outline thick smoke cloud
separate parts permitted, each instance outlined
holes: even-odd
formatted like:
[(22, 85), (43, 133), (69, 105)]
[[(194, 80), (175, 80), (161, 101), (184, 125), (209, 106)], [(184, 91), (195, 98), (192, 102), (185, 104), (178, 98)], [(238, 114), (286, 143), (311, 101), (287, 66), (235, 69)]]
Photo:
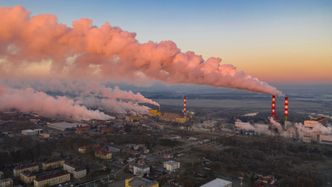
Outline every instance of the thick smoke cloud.
[(14, 89), (6, 87), (0, 85), (0, 111), (9, 110), (13, 109), (18, 110), (22, 112), (32, 112), (37, 113), (44, 116), (54, 117), (59, 116), (69, 119), (78, 120), (86, 120), (95, 119), (106, 120), (112, 118), (104, 113), (97, 110), (90, 110), (65, 96), (55, 97), (50, 96), (43, 92), (34, 90), (32, 88), (20, 89)]
[(256, 78), (237, 70), (234, 66), (221, 63), (221, 59), (212, 57), (206, 60), (193, 52), (182, 52), (173, 41), (138, 43), (134, 34), (112, 26), (107, 23), (99, 27), (94, 27), (90, 19), (82, 19), (74, 21), (71, 27), (57, 22), (57, 18), (53, 15), (42, 15), (30, 16), (29, 12), (21, 7), (1, 7), (0, 12), (0, 76), (4, 78), (17, 77), (55, 77), (67, 79), (109, 80), (130, 82), (142, 80), (146, 81), (157, 80), (169, 83), (182, 83), (201, 84), (222, 87), (227, 87), (278, 95), (282, 93), (277, 89)]
[[(106, 112), (113, 113), (121, 113), (128, 114), (126, 113), (137, 114), (146, 114), (150, 108), (143, 104), (148, 104), (156, 106), (159, 106), (159, 104), (152, 100), (144, 97), (141, 93), (134, 93), (131, 91), (124, 91), (117, 87), (113, 88), (108, 87), (100, 83), (93, 82), (71, 81), (51, 80), (33, 81), (27, 80), (29, 81), (19, 80), (21, 81), (7, 80), (2, 80), (0, 84), (7, 85), (7, 87), (12, 87), (18, 90), (30, 89), (32, 88), (37, 91), (47, 94), (60, 96), (64, 96), (68, 97), (77, 103), (77, 104), (91, 108), (99, 109)], [(24, 95), (22, 95), (23, 100)]]

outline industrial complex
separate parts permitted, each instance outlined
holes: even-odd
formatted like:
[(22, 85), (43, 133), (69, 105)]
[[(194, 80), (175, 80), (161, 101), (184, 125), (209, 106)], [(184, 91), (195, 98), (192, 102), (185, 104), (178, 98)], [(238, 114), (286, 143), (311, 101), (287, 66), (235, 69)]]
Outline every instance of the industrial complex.
[[(268, 115), (263, 117), (261, 121), (254, 120), (259, 114), (254, 112), (236, 117), (233, 122), (226, 119), (207, 119), (192, 112), (188, 106), (189, 101), (187, 96), (183, 96), (182, 109), (178, 107), (177, 112), (167, 110), (163, 111), (158, 107), (151, 108), (147, 114), (137, 114), (117, 115), (113, 120), (68, 121), (43, 118), (36, 115), (25, 114), (18, 112), (2, 113), (2, 141), (13, 141), (13, 146), (21, 152), (3, 147), (6, 152), (1, 152), (1, 162), (9, 163), (2, 168), (1, 186), (8, 187), (18, 185), (39, 187), (60, 185), (65, 186), (114, 186), (137, 187), (179, 186), (220, 186), (224, 187), (237, 186), (277, 186), (281, 184), (291, 184), (288, 177), (276, 170), (251, 168), (250, 164), (245, 168), (236, 165), (233, 158), (242, 154), (228, 155), (232, 150), (239, 149), (245, 151), (246, 147), (234, 146), (234, 142), (253, 142), (253, 148), (257, 143), (273, 141), (277, 144), (288, 144), (295, 148), (302, 145), (315, 146), (332, 146), (332, 132), (329, 119), (321, 116), (308, 118), (300, 122), (289, 122), (289, 98), (285, 96), (283, 102), (283, 117), (278, 116), (277, 99), (281, 97), (272, 96), (271, 105), (271, 110)], [(23, 120), (26, 124), (15, 128), (5, 125), (15, 121)], [(241, 156), (236, 162), (244, 162), (245, 158)], [(19, 158), (20, 153), (31, 155)], [(246, 155), (257, 154), (249, 150)], [(14, 157), (22, 161), (12, 160)], [(27, 145), (23, 142), (32, 142)], [(260, 145), (259, 150), (265, 147)], [(315, 149), (328, 149), (324, 147)], [(264, 167), (264, 162), (259, 166)], [(37, 153), (38, 157), (32, 156)], [(234, 168), (230, 170), (226, 168)]]

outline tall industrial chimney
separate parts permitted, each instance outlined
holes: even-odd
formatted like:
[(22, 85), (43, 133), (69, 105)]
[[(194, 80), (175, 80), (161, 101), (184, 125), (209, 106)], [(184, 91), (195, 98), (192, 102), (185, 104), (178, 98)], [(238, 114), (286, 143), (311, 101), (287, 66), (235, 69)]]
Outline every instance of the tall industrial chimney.
[(186, 114), (187, 110), (187, 101), (186, 96), (184, 96), (183, 105), (183, 113)]
[(275, 95), (272, 95), (272, 99), (271, 110), (271, 117), (274, 119), (276, 119), (276, 99)]
[(284, 102), (284, 120), (287, 121), (288, 121), (288, 98), (286, 95)]

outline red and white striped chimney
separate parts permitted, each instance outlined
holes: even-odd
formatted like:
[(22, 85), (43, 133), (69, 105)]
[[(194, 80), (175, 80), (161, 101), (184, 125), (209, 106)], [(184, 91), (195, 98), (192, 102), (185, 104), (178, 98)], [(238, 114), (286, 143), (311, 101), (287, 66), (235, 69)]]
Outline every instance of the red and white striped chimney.
[(186, 96), (184, 96), (183, 105), (183, 113), (186, 114), (187, 110), (187, 100)]
[(276, 119), (276, 99), (275, 95), (272, 95), (271, 111), (271, 117), (274, 119)]
[(288, 98), (286, 95), (284, 102), (284, 120), (287, 121), (288, 121)]

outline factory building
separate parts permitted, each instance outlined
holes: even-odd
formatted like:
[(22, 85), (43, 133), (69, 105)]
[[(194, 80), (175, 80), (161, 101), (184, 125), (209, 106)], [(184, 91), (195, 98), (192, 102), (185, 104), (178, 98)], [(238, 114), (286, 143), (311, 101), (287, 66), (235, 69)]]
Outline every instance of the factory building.
[(319, 121), (315, 120), (305, 120), (304, 123), (304, 127), (311, 129), (312, 129), (316, 126), (318, 126), (322, 125)]
[(168, 171), (170, 172), (174, 172), (176, 170), (180, 168), (180, 162), (175, 161), (171, 160), (169, 161), (165, 161), (163, 164), (164, 168)]
[(13, 169), (13, 174), (15, 177), (19, 177), (21, 175), (19, 174), (25, 171), (36, 172), (40, 171), (39, 170), (39, 165), (34, 163), (30, 163), (32, 164), (28, 164), (20, 165), (18, 166)]
[(56, 185), (70, 181), (70, 175), (68, 172), (61, 170), (54, 170), (56, 171), (51, 171), (43, 173), (37, 175), (35, 180), (34, 181), (34, 187), (43, 187)]
[(225, 180), (218, 178), (215, 179), (205, 184), (200, 186), (201, 187), (232, 187), (232, 182), (230, 181)]
[(159, 111), (156, 109), (150, 109), (149, 111), (149, 115), (153, 117), (159, 117), (161, 115), (160, 111)]
[(42, 168), (43, 170), (47, 170), (59, 168), (62, 168), (64, 163), (66, 162), (63, 160), (48, 160), (50, 161), (46, 161), (42, 163)]
[(174, 113), (170, 113), (164, 112), (166, 113), (162, 113), (160, 117), (161, 120), (174, 122), (181, 123), (185, 123), (190, 119), (185, 116), (182, 116), (178, 114)]
[(0, 179), (0, 187), (13, 187), (13, 180), (10, 178), (6, 178), (4, 179)]
[(53, 123), (46, 125), (50, 128), (61, 131), (65, 131), (67, 130), (74, 129), (80, 125), (81, 124), (76, 123), (62, 122), (55, 122), (57, 123)]
[(34, 130), (30, 129), (23, 129), (25, 130), (21, 130), (21, 133), (22, 135), (31, 136), (40, 134), (42, 131), (42, 129), (32, 129)]
[(329, 144), (332, 145), (332, 135), (324, 135), (320, 134), (318, 138), (319, 139), (319, 143), (325, 144)]
[(125, 181), (125, 187), (159, 187), (159, 183), (157, 181), (153, 181), (145, 178), (138, 177), (135, 177), (127, 179)]

